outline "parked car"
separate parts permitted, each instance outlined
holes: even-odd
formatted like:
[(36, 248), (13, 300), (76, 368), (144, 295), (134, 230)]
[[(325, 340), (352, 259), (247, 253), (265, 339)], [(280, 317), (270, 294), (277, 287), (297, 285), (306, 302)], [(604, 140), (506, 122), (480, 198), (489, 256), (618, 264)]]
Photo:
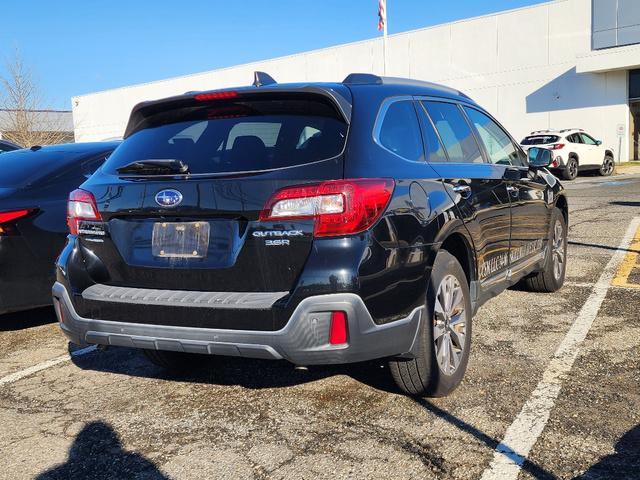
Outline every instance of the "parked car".
[(0, 161), (0, 275), (0, 313), (22, 310), (51, 304), (51, 287), (55, 279), (54, 266), (55, 259), (62, 249), (67, 238), (66, 207), (68, 194), (86, 180), (90, 174), (98, 168), (118, 143), (86, 143), (37, 147), (4, 153)]
[(352, 73), (341, 83), (279, 84), (258, 79), (253, 87), (194, 93), (139, 104), (132, 111), (123, 142), (97, 173), (69, 196), (70, 239), (57, 262), (57, 281), (52, 290), (61, 328), (73, 343), (141, 347), (152, 362), (167, 368), (188, 366), (194, 353), (287, 360), (298, 365), (346, 363), (386, 357), (399, 388), (412, 395), (447, 395), (461, 382), (469, 356), (473, 315), (484, 302), (518, 282), (533, 291), (551, 292), (563, 286), (566, 261), (567, 202), (560, 182), (543, 167), (552, 161), (549, 150), (530, 149), (531, 165), (519, 145), (489, 113), (459, 91), (433, 84)]
[(612, 174), (615, 166), (613, 149), (604, 146), (602, 141), (596, 139), (581, 129), (565, 129), (560, 131), (549, 130), (535, 131), (522, 140), (521, 144), (525, 150), (532, 146), (547, 148), (553, 150), (553, 161), (549, 169), (560, 174), (564, 180), (574, 180), (580, 171), (597, 171), (603, 176), (608, 176)]
[(12, 142), (5, 140), (0, 140), (0, 154), (3, 153), (23, 148), (18, 145)]

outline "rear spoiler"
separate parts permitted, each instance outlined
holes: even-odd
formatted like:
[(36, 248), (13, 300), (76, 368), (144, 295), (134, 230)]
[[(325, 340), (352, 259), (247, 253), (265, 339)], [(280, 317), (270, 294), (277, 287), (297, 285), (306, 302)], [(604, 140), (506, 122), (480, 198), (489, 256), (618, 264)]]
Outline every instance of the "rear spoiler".
[(259, 87), (253, 86), (234, 89), (217, 90), (202, 92), (189, 92), (185, 94), (152, 101), (141, 102), (133, 108), (126, 128), (123, 137), (125, 139), (136, 132), (145, 128), (146, 124), (146, 119), (164, 111), (193, 106), (197, 104), (196, 96), (207, 96), (223, 98), (233, 98), (228, 95), (237, 96), (238, 99), (253, 99), (268, 95), (284, 95), (288, 94), (295, 95), (317, 95), (329, 100), (346, 123), (350, 125), (352, 112), (352, 105), (349, 90), (341, 91), (329, 84), (320, 86), (314, 85), (293, 84), (289, 85), (263, 84)]

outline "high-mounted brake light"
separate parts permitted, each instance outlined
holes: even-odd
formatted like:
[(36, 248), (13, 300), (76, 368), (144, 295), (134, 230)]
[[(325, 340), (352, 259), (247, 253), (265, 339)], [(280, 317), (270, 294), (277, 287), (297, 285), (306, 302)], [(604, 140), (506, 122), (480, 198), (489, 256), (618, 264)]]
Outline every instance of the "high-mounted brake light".
[(395, 185), (393, 179), (354, 179), (329, 181), (318, 184), (287, 187), (276, 192), (269, 200), (260, 215), (260, 221), (274, 221), (300, 219), (315, 219), (314, 236), (321, 237), (356, 234), (366, 230), (374, 224), (384, 211), (393, 192)]
[(92, 193), (81, 189), (76, 189), (69, 196), (68, 207), (67, 223), (71, 234), (76, 235), (78, 234), (79, 221), (101, 221), (102, 219), (97, 207), (96, 200)]
[(195, 100), (200, 101), (222, 100), (229, 99), (238, 98), (238, 91), (221, 91), (219, 92), (213, 92), (197, 94), (194, 96)]

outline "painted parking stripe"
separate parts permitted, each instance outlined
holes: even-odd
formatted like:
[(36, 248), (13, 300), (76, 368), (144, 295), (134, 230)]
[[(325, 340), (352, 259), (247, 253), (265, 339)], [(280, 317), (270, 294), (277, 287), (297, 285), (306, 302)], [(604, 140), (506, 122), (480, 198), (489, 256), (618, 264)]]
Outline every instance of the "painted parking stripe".
[(635, 235), (628, 252), (621, 263), (616, 275), (615, 276), (612, 281), (612, 285), (621, 287), (634, 288), (640, 289), (640, 285), (629, 282), (629, 278), (635, 268), (639, 268), (638, 261), (640, 257), (640, 232), (640, 228), (638, 228)]
[(559, 346), (536, 388), (512, 424), (508, 428), (502, 441), (496, 448), (491, 464), (483, 473), (481, 480), (515, 480), (528, 455), (545, 427), (564, 380), (570, 371), (579, 351), (580, 346), (586, 337), (597, 314), (605, 298), (611, 282), (633, 239), (636, 231), (640, 226), (640, 217), (635, 217), (629, 226), (619, 247), (608, 262), (573, 324)]
[(52, 367), (70, 360), (74, 357), (78, 357), (95, 351), (97, 347), (94, 345), (74, 351), (70, 353), (38, 364), (25, 369), (0, 378), (0, 386), (7, 385), (29, 376), (33, 374)]

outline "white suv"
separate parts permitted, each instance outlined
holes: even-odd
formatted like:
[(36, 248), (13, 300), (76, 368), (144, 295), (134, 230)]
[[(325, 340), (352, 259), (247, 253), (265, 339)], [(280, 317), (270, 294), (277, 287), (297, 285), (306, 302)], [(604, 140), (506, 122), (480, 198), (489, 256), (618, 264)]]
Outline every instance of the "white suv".
[(613, 149), (605, 147), (600, 140), (596, 140), (591, 136), (580, 129), (565, 129), (563, 130), (548, 130), (534, 131), (520, 143), (525, 150), (533, 146), (545, 148), (552, 150), (553, 156), (553, 163), (549, 166), (550, 170), (559, 171), (564, 179), (571, 180), (577, 177), (579, 171), (592, 170), (598, 170), (601, 176), (610, 176), (614, 170), (614, 158)]

